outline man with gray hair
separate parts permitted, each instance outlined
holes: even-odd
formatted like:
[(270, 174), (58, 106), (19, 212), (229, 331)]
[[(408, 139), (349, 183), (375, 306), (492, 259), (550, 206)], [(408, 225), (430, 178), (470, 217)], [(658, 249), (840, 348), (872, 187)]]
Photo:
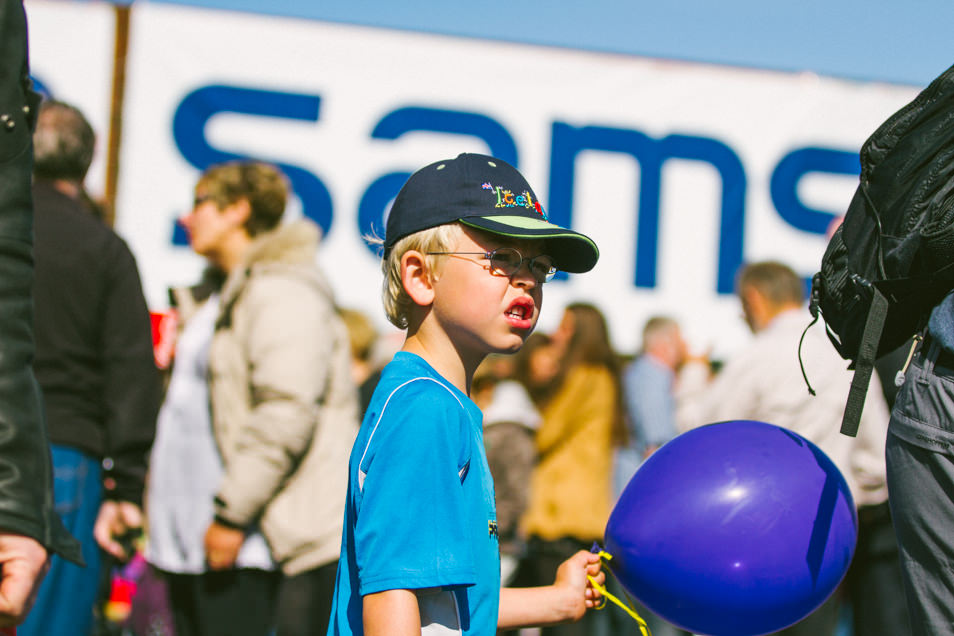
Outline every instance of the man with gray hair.
[(100, 219), (82, 185), (93, 156), (95, 135), (81, 111), (63, 102), (47, 101), (41, 105), (34, 137), (35, 156), (33, 194), (34, 204), (35, 303), (34, 326), (36, 338), (35, 375), (42, 389), (53, 458), (56, 509), (70, 531), (80, 540), (87, 568), (83, 569), (54, 557), (48, 577), (41, 585), (34, 610), (20, 628), (20, 636), (88, 633), (91, 627), (100, 568), (100, 547), (120, 559), (130, 556), (119, 540), (142, 528), (141, 502), (148, 454), (153, 441), (161, 384), (153, 355), (149, 315), (133, 255), (123, 240)]
[(645, 323), (642, 334), (642, 350), (632, 363), (625, 368), (622, 375), (623, 396), (626, 409), (628, 438), (626, 445), (618, 447), (614, 461), (614, 496), (618, 497), (642, 461), (659, 447), (677, 434), (675, 423), (674, 381), (676, 372), (686, 359), (687, 348), (678, 323), (669, 316), (653, 316)]

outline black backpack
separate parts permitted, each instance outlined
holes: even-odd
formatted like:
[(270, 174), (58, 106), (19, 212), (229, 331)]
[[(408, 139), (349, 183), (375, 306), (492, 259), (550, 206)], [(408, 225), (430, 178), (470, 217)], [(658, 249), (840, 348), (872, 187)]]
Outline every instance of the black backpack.
[(841, 356), (851, 361), (855, 370), (840, 432), (855, 436), (875, 359), (898, 347), (922, 329), (932, 308), (954, 287), (954, 65), (936, 79), (911, 102), (887, 119), (860, 148), (861, 179), (841, 225), (834, 233), (822, 259), (821, 270), (813, 276), (810, 309), (815, 320), (824, 319), (829, 337)]

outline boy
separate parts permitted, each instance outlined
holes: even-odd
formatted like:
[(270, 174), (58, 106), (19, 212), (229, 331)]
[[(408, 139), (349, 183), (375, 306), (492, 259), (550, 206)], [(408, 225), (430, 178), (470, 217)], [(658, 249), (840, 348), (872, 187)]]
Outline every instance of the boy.
[(571, 272), (589, 271), (598, 259), (598, 248), (588, 237), (550, 224), (529, 185), (511, 165), (491, 157), (466, 154), (430, 165), (413, 174), (396, 197), (388, 218), (384, 243), (384, 302), (389, 321), (407, 330), (406, 342), (382, 373), (351, 454), (344, 534), (329, 636), (357, 634), (493, 634), (497, 628), (558, 623), (578, 619), (601, 599), (586, 574), (604, 580), (597, 555), (581, 551), (559, 566), (553, 586), (501, 590), (494, 492), (482, 442), (481, 412), (468, 396), (474, 371), (487, 354), (516, 352), (535, 326), (542, 301), (542, 286), (558, 268)]

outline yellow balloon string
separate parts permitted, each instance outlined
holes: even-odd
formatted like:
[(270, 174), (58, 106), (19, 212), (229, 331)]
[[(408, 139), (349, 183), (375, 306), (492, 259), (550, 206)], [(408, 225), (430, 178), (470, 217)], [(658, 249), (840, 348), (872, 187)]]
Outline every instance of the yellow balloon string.
[[(608, 592), (605, 586), (597, 582), (594, 577), (587, 575), (589, 580), (595, 589), (599, 591), (603, 598), (603, 602), (595, 609), (599, 610), (605, 608), (607, 599), (615, 604), (625, 611), (638, 625), (642, 636), (652, 636), (647, 623), (640, 617), (631, 603), (622, 601), (614, 595)], [(612, 559), (612, 555), (600, 549), (598, 556), (603, 560), (608, 562)], [(608, 570), (612, 573), (612, 569), (606, 568)]]

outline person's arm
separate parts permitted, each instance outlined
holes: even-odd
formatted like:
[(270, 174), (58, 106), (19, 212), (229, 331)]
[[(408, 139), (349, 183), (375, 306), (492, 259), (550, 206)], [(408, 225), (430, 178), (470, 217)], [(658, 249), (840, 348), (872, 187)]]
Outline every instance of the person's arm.
[(699, 357), (690, 357), (684, 364), (678, 374), (674, 393), (675, 407), (675, 424), (678, 432), (682, 433), (700, 426), (705, 420), (706, 415), (704, 402), (707, 398), (707, 392), (713, 379), (710, 362), (707, 358)]
[(676, 426), (681, 433), (706, 424), (727, 420), (752, 418), (757, 420), (764, 407), (760, 404), (764, 391), (769, 390), (778, 379), (766, 362), (765, 346), (754, 340), (730, 358), (714, 376), (710, 375), (708, 365), (701, 362), (685, 364), (679, 378), (680, 387), (676, 393)]
[(241, 311), (249, 316), (249, 341), (246, 345), (252, 408), (245, 422), (240, 424), (235, 448), (239, 450), (230, 455), (215, 501), (215, 517), (225, 525), (245, 529), (258, 518), (309, 449), (318, 426), (332, 426), (335, 422), (316, 422), (315, 409), (320, 402), (332, 369), (334, 341), (328, 330), (334, 307), (304, 280), (288, 277), (263, 275), (257, 279), (250, 280), (244, 292)]
[(413, 591), (405, 589), (393, 589), (363, 596), (363, 628), (365, 636), (421, 636), (421, 622), (417, 596)]
[(126, 502), (141, 507), (148, 456), (153, 442), (160, 401), (161, 381), (152, 346), (150, 319), (135, 259), (125, 242), (115, 236), (104, 256), (109, 277), (101, 312), (100, 334), (104, 383), (102, 397), (106, 444), (103, 455), (103, 482), (105, 499)]
[(526, 588), (501, 588), (498, 618), (498, 629), (511, 629), (530, 626), (544, 626), (579, 620), (587, 610), (596, 607), (601, 602), (601, 595), (588, 579), (588, 575), (594, 577), (601, 586), (605, 579), (605, 573), (601, 571), (601, 563), (598, 555), (584, 551), (580, 551), (561, 564), (557, 571), (554, 583), (549, 586)]
[(160, 401), (161, 381), (153, 353), (149, 315), (134, 257), (125, 243), (116, 237), (107, 255), (109, 277), (106, 297), (102, 306), (101, 331), (103, 374), (104, 378), (103, 399), (104, 420), (106, 429), (102, 479), (104, 496), (94, 527), (94, 536), (100, 547), (121, 561), (130, 558), (128, 543), (125, 547), (119, 542), (130, 539), (133, 533), (142, 531), (143, 519), (141, 506), (149, 452), (153, 442)]

